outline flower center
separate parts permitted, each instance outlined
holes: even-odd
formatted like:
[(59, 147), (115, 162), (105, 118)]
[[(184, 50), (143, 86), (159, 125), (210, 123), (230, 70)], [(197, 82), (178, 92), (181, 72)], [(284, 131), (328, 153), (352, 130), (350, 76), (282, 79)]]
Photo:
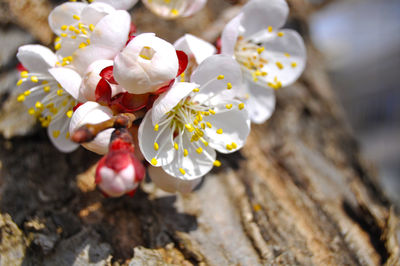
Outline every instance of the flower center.
[(260, 77), (264, 77), (268, 75), (268, 73), (262, 70), (267, 63), (268, 65), (268, 60), (263, 57), (263, 53), (265, 49), (264, 47), (258, 44), (252, 42), (246, 39), (241, 36), (240, 35), (236, 44), (234, 54), (237, 61), (240, 65), (243, 71), (251, 76), (254, 82), (258, 82)]
[[(96, 27), (92, 24), (87, 25), (82, 22), (80, 16), (76, 15), (72, 15), (75, 22), (70, 25), (62, 25), (61, 27), (62, 33), (56, 38), (54, 43), (54, 47), (57, 51), (61, 49), (64, 43), (68, 43), (68, 45), (76, 46), (73, 49), (83, 48), (90, 45), (90, 37), (95, 28)], [(70, 56), (63, 59), (61, 65), (71, 64), (73, 58)]]
[[(31, 82), (35, 84), (30, 89), (26, 90), (18, 95), (17, 99), (19, 102), (23, 102), (29, 107), (28, 112), (29, 114), (37, 117), (43, 127), (48, 127), (52, 121), (56, 121), (60, 119), (71, 119), (73, 112), (72, 108), (76, 105), (76, 100), (67, 93), (64, 90), (56, 81), (52, 76), (40, 73), (30, 73), (27, 71), (22, 71), (20, 75), (21, 79), (17, 82), (17, 86), (21, 86), (24, 82)], [(60, 133), (64, 128), (52, 131), (54, 137), (57, 138), (60, 134)], [(64, 127), (66, 127), (69, 123), (65, 123)], [(66, 138), (70, 138), (67, 132)]]
[(187, 9), (189, 0), (145, 0), (144, 3), (147, 4), (150, 9), (158, 15), (171, 18), (179, 16), (181, 14)]

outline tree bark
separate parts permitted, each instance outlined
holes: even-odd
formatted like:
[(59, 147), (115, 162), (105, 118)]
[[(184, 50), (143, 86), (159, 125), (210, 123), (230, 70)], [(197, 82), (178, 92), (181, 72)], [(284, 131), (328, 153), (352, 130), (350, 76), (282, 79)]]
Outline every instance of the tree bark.
[[(94, 163), (100, 158), (82, 149), (70, 154), (61, 154), (53, 148), (44, 131), (37, 131), (27, 136), (8, 140), (0, 139), (0, 210), (0, 265), (102, 265), (120, 264), (141, 265), (349, 265), (399, 265), (399, 242), (400, 232), (398, 216), (376, 182), (377, 176), (370, 163), (364, 161), (359, 152), (358, 144), (348, 127), (345, 116), (334, 94), (324, 68), (323, 59), (312, 46), (307, 35), (307, 19), (316, 7), (303, 0), (289, 0), (292, 15), (289, 24), (300, 31), (305, 38), (308, 50), (307, 70), (295, 85), (277, 91), (277, 108), (271, 119), (263, 125), (253, 125), (246, 145), (241, 151), (229, 156), (219, 155), (223, 166), (211, 172), (191, 195), (171, 195), (158, 190), (149, 182), (144, 183), (135, 196), (115, 199), (105, 198), (93, 186)], [(220, 0), (210, 1), (207, 9), (192, 18), (154, 23), (157, 19), (142, 7), (134, 8), (133, 20), (141, 31), (154, 31), (160, 36), (172, 41), (187, 31), (214, 42), (225, 23), (239, 10)]]

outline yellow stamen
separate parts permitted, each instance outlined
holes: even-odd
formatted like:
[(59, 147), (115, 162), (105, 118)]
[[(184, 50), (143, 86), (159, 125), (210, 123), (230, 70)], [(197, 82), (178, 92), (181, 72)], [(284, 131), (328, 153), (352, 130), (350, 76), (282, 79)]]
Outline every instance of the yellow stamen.
[(240, 103), (238, 106), (239, 110), (240, 110), (244, 109), (245, 105), (244, 103)]
[(197, 150), (196, 148), (196, 152), (199, 154), (200, 154), (204, 151), (203, 150), (200, 146)]
[(157, 123), (154, 127), (154, 131), (158, 131), (159, 129), (159, 125)]
[(231, 109), (233, 105), (231, 104), (226, 104), (226, 106), (224, 106), (228, 109)]
[(184, 154), (183, 152), (184, 157), (188, 156), (188, 150), (186, 149), (184, 149)]
[(221, 80), (225, 78), (224, 75), (220, 75), (216, 78), (219, 80)]
[(152, 166), (153, 165), (157, 165), (158, 162), (157, 162), (156, 158), (152, 158), (151, 161)]
[(183, 168), (179, 168), (179, 170), (184, 176), (186, 174), (185, 170)]
[(229, 81), (227, 84), (227, 88), (228, 90), (232, 89), (232, 85)]
[(177, 150), (179, 149), (179, 146), (175, 141), (174, 145), (174, 149)]
[(215, 160), (213, 164), (214, 166), (219, 167), (221, 166), (221, 162), (219, 160)]
[(73, 114), (73, 112), (74, 111), (70, 110), (66, 112), (66, 116), (69, 118), (71, 118)]
[(216, 133), (219, 134), (223, 134), (223, 130), (221, 128), (217, 130)]
[(158, 142), (157, 144), (155, 141), (154, 146), (154, 150), (156, 150), (156, 152), (159, 148)]

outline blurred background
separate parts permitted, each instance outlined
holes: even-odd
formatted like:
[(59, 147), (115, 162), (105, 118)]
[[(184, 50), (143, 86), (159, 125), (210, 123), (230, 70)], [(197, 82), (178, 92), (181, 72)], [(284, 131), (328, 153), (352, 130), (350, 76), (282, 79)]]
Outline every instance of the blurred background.
[(325, 55), (329, 72), (335, 91), (343, 106), (354, 133), (360, 142), (364, 156), (369, 160), (376, 163), (379, 173), (381, 183), (391, 198), (400, 206), (400, 0), (347, 0), (328, 4), (320, 11), (314, 14), (310, 22), (310, 33), (315, 46)]

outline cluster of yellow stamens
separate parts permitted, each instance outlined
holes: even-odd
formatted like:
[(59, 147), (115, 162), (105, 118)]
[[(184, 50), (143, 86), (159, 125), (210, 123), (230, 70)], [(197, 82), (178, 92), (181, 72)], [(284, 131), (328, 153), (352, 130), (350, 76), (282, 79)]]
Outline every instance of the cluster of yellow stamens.
[[(75, 40), (76, 40), (77, 46), (76, 48), (83, 48), (89, 45), (90, 45), (90, 40), (91, 32), (93, 32), (95, 28), (96, 27), (92, 24), (87, 25), (81, 22), (81, 18), (77, 15), (73, 15), (74, 23), (70, 25), (62, 25), (61, 27), (61, 31), (60, 36), (58, 36), (55, 40), (55, 44), (54, 46), (55, 50), (60, 50), (62, 46), (62, 43), (65, 38), (69, 38)], [(68, 61), (72, 61), (72, 58), (67, 58), (71, 60)]]
[[(171, 138), (172, 144), (174, 149), (179, 152), (185, 157), (190, 156), (189, 151), (183, 145), (182, 137), (188, 137), (197, 154), (204, 154), (206, 158), (213, 161), (213, 165), (217, 167), (221, 165), (220, 161), (214, 159), (207, 151), (206, 147), (208, 147), (210, 140), (205, 131), (208, 130), (214, 130), (219, 135), (224, 134), (224, 129), (212, 124), (208, 118), (211, 117), (219, 112), (224, 112), (233, 108), (244, 109), (244, 103), (240, 103), (235, 106), (232, 104), (221, 104), (214, 106), (209, 105), (209, 100), (217, 95), (213, 95), (200, 103), (200, 102), (193, 101), (195, 94), (200, 92), (202, 88), (208, 87), (209, 81), (200, 88), (195, 88), (188, 96), (183, 99), (170, 111), (166, 115), (166, 119), (154, 126), (154, 131), (158, 132), (158, 134), (153, 145), (154, 150), (158, 151), (162, 149), (161, 145), (165, 145), (168, 143), (159, 144), (157, 141), (165, 129), (171, 128), (174, 138)], [(236, 142), (226, 143), (226, 150), (231, 151), (237, 148)], [(152, 165), (157, 165), (157, 154), (151, 161)], [(226, 89), (229, 90), (233, 87), (231, 83), (227, 81), (226, 85)], [(215, 78), (220, 81), (225, 79), (224, 75), (219, 75)], [(187, 172), (182, 168), (178, 169), (183, 176)], [(181, 75), (181, 80), (184, 80), (184, 75)]]
[[(263, 46), (243, 37), (244, 36), (239, 36), (235, 48), (235, 58), (240, 64), (243, 71), (251, 76), (254, 82), (265, 81), (268, 74), (265, 70), (265, 65), (271, 63), (266, 58), (266, 48)], [(275, 89), (279, 89), (282, 85), (281, 81), (279, 81), (277, 76), (275, 76), (273, 82), (267, 82), (267, 85)], [(276, 60), (275, 65), (279, 70), (283, 70), (285, 67), (282, 62)], [(283, 37), (285, 33), (281, 32), (277, 32), (277, 37)], [(293, 62), (289, 65), (293, 68), (297, 67), (297, 62)], [(273, 28), (270, 26), (266, 29), (271, 33), (273, 32)], [(289, 58), (291, 54), (285, 53), (285, 56)]]
[[(29, 107), (28, 112), (29, 114), (37, 117), (43, 127), (48, 127), (52, 121), (60, 119), (67, 119), (71, 118), (73, 113), (72, 108), (76, 105), (76, 101), (68, 94), (64, 90), (50, 75), (35, 73), (30, 73), (27, 71), (23, 71), (20, 73), (21, 79), (17, 82), (17, 86), (21, 86), (25, 82), (30, 82), (35, 83), (29, 89), (24, 91), (17, 96), (17, 100), (24, 103)], [(51, 132), (56, 139), (60, 134), (61, 129)], [(68, 134), (64, 137), (69, 138)]]

